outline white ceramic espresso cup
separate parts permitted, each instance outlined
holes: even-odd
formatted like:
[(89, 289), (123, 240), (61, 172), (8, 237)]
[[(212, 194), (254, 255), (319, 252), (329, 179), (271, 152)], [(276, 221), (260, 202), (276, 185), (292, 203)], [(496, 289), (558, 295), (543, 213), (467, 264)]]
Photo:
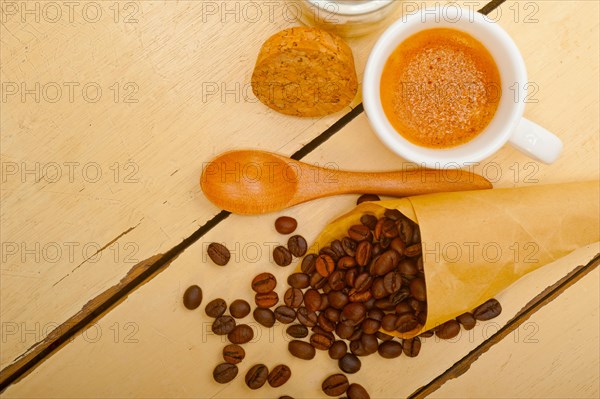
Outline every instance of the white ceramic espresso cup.
[[(371, 125), (381, 140), (394, 152), (406, 159), (430, 168), (444, 168), (461, 167), (478, 162), (491, 155), (508, 142), (516, 148), (531, 157), (548, 164), (553, 163), (559, 156), (563, 147), (561, 140), (556, 136), (533, 122), (523, 118), (528, 84), (525, 63), (516, 45), (507, 32), (494, 22), (477, 12), (452, 6), (422, 9), (414, 14), (404, 16), (394, 23), (384, 32), (375, 45), (369, 57), (364, 75), (363, 86), (363, 104)], [(396, 131), (387, 118), (382, 106), (380, 94), (380, 85), (382, 73), (387, 60), (400, 43), (415, 33), (432, 28), (452, 28), (468, 33), (482, 43), (489, 51), (496, 63), (500, 74), (502, 92), (497, 110), (489, 125), (478, 135), (470, 141), (461, 145), (445, 149), (428, 148), (413, 144)]]

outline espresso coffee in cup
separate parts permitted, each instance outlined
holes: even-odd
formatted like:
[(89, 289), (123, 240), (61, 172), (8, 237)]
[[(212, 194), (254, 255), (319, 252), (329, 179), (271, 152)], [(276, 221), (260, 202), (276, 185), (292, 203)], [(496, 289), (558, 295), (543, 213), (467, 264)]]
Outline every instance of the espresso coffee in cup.
[(381, 78), (381, 103), (388, 119), (397, 132), (414, 144), (434, 148), (448, 148), (468, 142), (484, 130), (489, 124), (497, 110), (501, 93), (500, 73), (494, 59), (486, 48), (472, 36), (459, 30), (446, 28), (434, 28), (421, 31), (409, 37), (398, 46), (390, 56), (385, 64)]

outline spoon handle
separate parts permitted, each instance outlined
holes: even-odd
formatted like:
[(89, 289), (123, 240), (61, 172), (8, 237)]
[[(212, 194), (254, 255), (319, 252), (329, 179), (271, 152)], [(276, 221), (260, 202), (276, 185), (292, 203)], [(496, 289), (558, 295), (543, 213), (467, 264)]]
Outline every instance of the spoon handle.
[(327, 195), (357, 193), (377, 194), (395, 196), (407, 196), (431, 193), (488, 189), (492, 188), (491, 183), (482, 176), (461, 170), (412, 169), (404, 171), (380, 172), (355, 172), (328, 170), (322, 173), (323, 178), (316, 184), (309, 185), (310, 189), (315, 194), (320, 193), (320, 196)]

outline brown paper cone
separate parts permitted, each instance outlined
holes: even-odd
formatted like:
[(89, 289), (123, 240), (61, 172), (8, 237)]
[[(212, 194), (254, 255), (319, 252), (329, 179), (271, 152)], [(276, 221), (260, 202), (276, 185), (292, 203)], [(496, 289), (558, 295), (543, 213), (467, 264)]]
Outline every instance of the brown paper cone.
[(577, 249), (600, 239), (600, 186), (597, 181), (589, 182), (519, 188), (433, 194), (385, 201), (362, 203), (353, 210), (330, 223), (319, 236), (312, 248), (321, 248), (346, 235), (349, 227), (358, 223), (361, 215), (371, 213), (380, 218), (386, 209), (397, 209), (420, 225), (428, 304), (428, 319), (422, 330), (396, 335), (403, 338), (409, 338), (473, 309), (494, 296), (524, 275)]

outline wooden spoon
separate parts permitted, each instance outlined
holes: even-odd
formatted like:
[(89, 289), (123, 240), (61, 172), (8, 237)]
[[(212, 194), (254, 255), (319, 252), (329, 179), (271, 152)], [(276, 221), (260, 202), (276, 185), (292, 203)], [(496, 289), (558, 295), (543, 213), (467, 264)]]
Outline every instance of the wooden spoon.
[(460, 170), (411, 169), (406, 171), (382, 172), (354, 172), (323, 168), (297, 161), (269, 152), (246, 150), (224, 152), (210, 162), (204, 164), (200, 182), (201, 187), (207, 198), (221, 208), (239, 214), (263, 214), (283, 209), (310, 200), (333, 195), (353, 193), (362, 194), (366, 193), (395, 196), (407, 196), (439, 192), (472, 190), (493, 188), (491, 183), (481, 176)]

